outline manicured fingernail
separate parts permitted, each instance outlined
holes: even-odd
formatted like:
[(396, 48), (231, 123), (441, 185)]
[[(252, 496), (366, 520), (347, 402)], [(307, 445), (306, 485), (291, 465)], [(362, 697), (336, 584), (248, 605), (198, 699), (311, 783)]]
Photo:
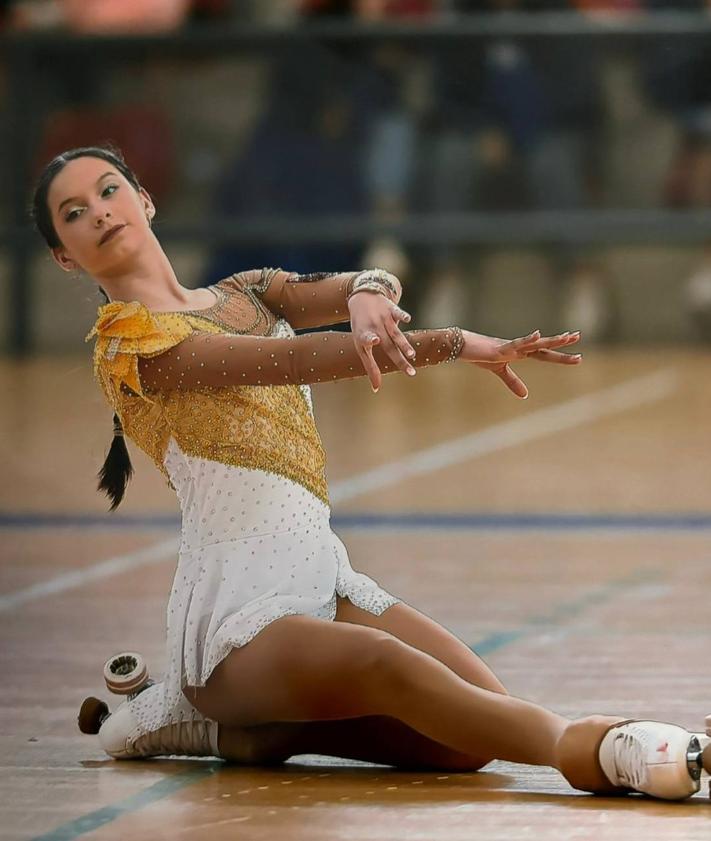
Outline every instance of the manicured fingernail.
[(372, 389), (373, 393), (378, 393), (379, 389), (380, 388), (376, 387), (372, 386)]
[(407, 351), (407, 356), (411, 358), (414, 358), (416, 354), (415, 355), (415, 351), (411, 349)]
[(416, 370), (413, 368), (408, 368), (407, 371), (408, 375), (411, 376), (415, 376), (416, 374)]

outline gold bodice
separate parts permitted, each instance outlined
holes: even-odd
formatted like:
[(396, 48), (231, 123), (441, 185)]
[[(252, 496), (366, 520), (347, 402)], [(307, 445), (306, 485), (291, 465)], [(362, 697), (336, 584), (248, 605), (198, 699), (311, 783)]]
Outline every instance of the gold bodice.
[(145, 389), (139, 378), (138, 358), (159, 356), (196, 332), (265, 336), (294, 334), (286, 322), (274, 316), (245, 281), (245, 275), (234, 275), (210, 287), (218, 297), (216, 303), (207, 309), (177, 312), (153, 312), (139, 302), (111, 302), (99, 307), (97, 321), (85, 340), (97, 336), (94, 351), (94, 373), (112, 409), (119, 415), (126, 435), (148, 454), (172, 486), (163, 459), (171, 435), (185, 454), (230, 465), (269, 471), (297, 482), (328, 504), (324, 452), (311, 409), (308, 387), (293, 385), (267, 386), (251, 385), (207, 386), (188, 389)]

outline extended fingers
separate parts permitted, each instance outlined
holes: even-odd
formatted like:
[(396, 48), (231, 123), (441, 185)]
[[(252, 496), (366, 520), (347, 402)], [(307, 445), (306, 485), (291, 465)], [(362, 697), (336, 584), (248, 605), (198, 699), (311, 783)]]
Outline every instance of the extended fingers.
[(498, 350), (503, 358), (514, 356), (520, 358), (528, 356), (542, 350), (550, 350), (567, 346), (577, 343), (580, 339), (580, 331), (568, 332), (552, 336), (541, 337), (540, 331), (535, 331), (527, 336), (512, 340), (501, 345)]
[(522, 400), (528, 398), (528, 389), (523, 381), (508, 365), (504, 365), (502, 369), (494, 373), (502, 380), (509, 390)]
[(386, 344), (383, 345), (384, 349), (399, 368), (412, 376), (416, 373), (415, 368), (409, 363), (416, 357), (416, 352), (406, 337), (400, 330), (396, 323), (385, 326), (393, 346), (389, 349)]
[(580, 331), (568, 332), (549, 337), (541, 337), (529, 344), (528, 348), (535, 350), (553, 349), (571, 345), (577, 343), (580, 339)]
[(510, 350), (518, 351), (524, 348), (532, 345), (541, 338), (540, 330), (536, 330), (526, 336), (517, 338), (504, 343), (500, 346), (500, 350), (512, 351)]
[(364, 332), (358, 336), (356, 343), (356, 348), (366, 373), (369, 379), (374, 393), (379, 390), (382, 380), (382, 375), (373, 355), (373, 347), (380, 342), (378, 336), (372, 332)]
[(529, 357), (541, 361), (553, 363), (573, 365), (578, 364), (582, 361), (582, 354), (568, 354), (546, 349), (530, 353)]
[[(414, 360), (416, 353), (406, 336), (401, 331), (398, 324), (399, 320), (408, 323), (411, 321), (411, 315), (393, 302), (391, 308), (392, 323), (385, 326), (394, 344), (397, 346), (404, 357), (409, 360)], [(411, 366), (408, 366), (408, 373), (412, 370)]]
[(411, 315), (404, 310), (398, 305), (393, 302), (391, 305), (391, 314), (393, 318), (396, 322), (401, 321), (408, 323), (411, 321)]

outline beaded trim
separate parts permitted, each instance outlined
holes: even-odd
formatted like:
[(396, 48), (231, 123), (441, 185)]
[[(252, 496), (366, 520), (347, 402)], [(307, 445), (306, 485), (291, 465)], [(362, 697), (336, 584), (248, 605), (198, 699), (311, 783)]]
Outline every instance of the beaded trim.
[(172, 311), (165, 311), (159, 312), (156, 314), (185, 314), (198, 316), (203, 313), (210, 312), (216, 309), (221, 309), (226, 300), (226, 294), (216, 284), (205, 287), (211, 289), (217, 296), (217, 300), (207, 308), (199, 309)]
[(253, 322), (245, 327), (239, 329), (218, 317), (229, 298), (228, 292), (219, 287), (219, 283), (210, 287), (218, 294), (218, 301), (210, 307), (204, 309), (179, 311), (174, 314), (188, 315), (206, 320), (220, 327), (230, 333), (238, 335), (251, 335), (265, 317), (264, 306), (256, 296), (254, 291), (257, 287), (245, 287), (243, 293), (254, 305), (256, 314)]
[(347, 301), (355, 294), (360, 291), (370, 291), (377, 292), (384, 295), (394, 301), (397, 297), (397, 290), (391, 279), (390, 273), (383, 269), (377, 268), (363, 271), (357, 274), (352, 281), (351, 290), (347, 296)]
[(348, 295), (346, 300), (349, 300), (356, 294), (363, 291), (371, 291), (389, 298), (391, 298), (389, 291), (383, 287), (383, 285), (376, 281), (365, 281), (367, 282), (360, 283), (358, 287), (353, 289)]
[(462, 351), (464, 343), (464, 336), (461, 328), (454, 326), (449, 328), (454, 334), (451, 351), (445, 362), (455, 362), (460, 355)]

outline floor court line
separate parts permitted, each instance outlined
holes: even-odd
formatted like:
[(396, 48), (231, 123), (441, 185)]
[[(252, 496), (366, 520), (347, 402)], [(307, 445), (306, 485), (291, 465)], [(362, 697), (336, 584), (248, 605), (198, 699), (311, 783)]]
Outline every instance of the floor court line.
[(678, 384), (678, 377), (673, 369), (665, 368), (583, 396), (542, 409), (520, 415), (515, 418), (417, 452), (332, 485), (330, 495), (332, 503), (350, 500), (368, 492), (379, 491), (407, 479), (425, 474), (584, 425), (621, 412), (665, 399), (673, 394)]
[(118, 802), (83, 815), (41, 835), (35, 837), (30, 841), (70, 841), (112, 822), (123, 815), (133, 813), (186, 787), (214, 773), (223, 765), (219, 762), (205, 763), (207, 767), (192, 770), (187, 772), (170, 774), (145, 789)]
[[(491, 512), (479, 513), (409, 511), (386, 513), (362, 511), (354, 513), (332, 514), (331, 523), (336, 530), (397, 531), (424, 530), (472, 531), (483, 530), (519, 531), (542, 530), (553, 532), (562, 531), (661, 531), (690, 532), (711, 530), (711, 513), (699, 512), (660, 512), (640, 514), (615, 514), (596, 512), (565, 512), (561, 513), (539, 512), (510, 514), (503, 512)], [(79, 515), (21, 514), (0, 512), (0, 529), (25, 529), (35, 531), (43, 529), (99, 530), (172, 531), (180, 527), (180, 518), (172, 515), (157, 515), (114, 517), (102, 514)]]
[(414, 513), (336, 515), (332, 518), (333, 528), (375, 531), (411, 531), (415, 530), (446, 531), (528, 531), (542, 530), (548, 532), (596, 531), (631, 532), (695, 532), (711, 530), (711, 514), (699, 513), (664, 513), (640, 515), (624, 515), (591, 513), (535, 514), (519, 514), (493, 513), (475, 514), (414, 512)]
[[(663, 368), (648, 374), (545, 408), (541, 409), (420, 451), (331, 485), (330, 496), (332, 503), (344, 502), (366, 493), (392, 486), (406, 479), (418, 476), (570, 429), (640, 406), (660, 401), (672, 395), (678, 386), (678, 377), (673, 368)], [(140, 553), (113, 558), (76, 571), (69, 572), (27, 588), (0, 596), (0, 613), (43, 597), (50, 596), (123, 571), (125, 562), (131, 568), (164, 560), (178, 550), (178, 537), (172, 541), (163, 541), (140, 551), (146, 554), (143, 561), (125, 561)]]

